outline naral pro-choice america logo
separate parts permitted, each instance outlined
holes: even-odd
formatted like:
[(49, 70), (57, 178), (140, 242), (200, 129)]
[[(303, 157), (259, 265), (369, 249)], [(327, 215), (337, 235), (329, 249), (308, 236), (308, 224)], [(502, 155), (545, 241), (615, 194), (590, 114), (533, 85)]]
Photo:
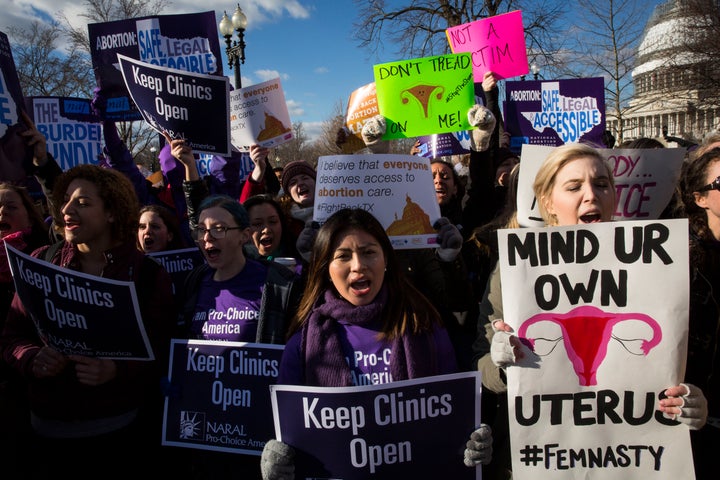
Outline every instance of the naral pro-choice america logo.
[(200, 439), (204, 438), (205, 414), (201, 412), (185, 411), (180, 411), (180, 422), (179, 426), (180, 430), (180, 434), (179, 438), (184, 440), (195, 439)]
[(585, 134), (601, 123), (602, 116), (597, 104), (597, 99), (593, 97), (569, 97), (560, 95), (559, 82), (542, 82), (541, 95), (541, 112), (522, 112), (523, 116), (532, 124), (533, 129), (541, 133), (547, 128), (553, 129), (564, 143), (576, 142)]

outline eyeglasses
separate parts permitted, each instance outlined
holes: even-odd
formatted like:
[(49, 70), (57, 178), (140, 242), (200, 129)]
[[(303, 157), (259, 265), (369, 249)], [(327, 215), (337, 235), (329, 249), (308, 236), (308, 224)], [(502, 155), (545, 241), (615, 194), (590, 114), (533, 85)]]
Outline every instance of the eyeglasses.
[(198, 227), (192, 230), (192, 235), (193, 239), (198, 242), (204, 239), (206, 233), (209, 233), (212, 238), (217, 239), (222, 239), (226, 237), (226, 232), (229, 230), (241, 230), (246, 227), (237, 227), (217, 226), (213, 226), (212, 228), (206, 229), (202, 227)]
[(712, 190), (719, 190), (720, 192), (720, 176), (713, 181), (709, 184), (699, 189), (698, 192), (702, 192)]

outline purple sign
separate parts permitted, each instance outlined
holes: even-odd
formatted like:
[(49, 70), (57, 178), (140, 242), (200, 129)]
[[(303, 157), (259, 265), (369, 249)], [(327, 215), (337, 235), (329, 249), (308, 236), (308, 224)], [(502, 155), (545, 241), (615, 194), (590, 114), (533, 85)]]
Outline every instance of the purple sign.
[(23, 164), (26, 160), (25, 155), (25, 143), (17, 133), (27, 128), (21, 121), (21, 113), (24, 101), (8, 38), (4, 33), (0, 31), (0, 179), (5, 181), (20, 182), (24, 181), (28, 176)]
[(107, 279), (69, 270), (25, 254), (6, 244), (8, 259), (17, 293), (35, 323), (39, 336), (44, 342), (67, 355), (75, 354), (93, 357), (126, 360), (154, 360), (154, 355), (141, 318), (136, 291), (134, 283)]
[(480, 479), (481, 467), (469, 468), (463, 464), (463, 452), (471, 433), (480, 423), (480, 400), (481, 382), (479, 372), (465, 372), (376, 385), (332, 388), (274, 385), (270, 386), (277, 439), (296, 448), (295, 469), (296, 478), (386, 479), (422, 478)]
[(157, 66), (119, 55), (120, 67), (128, 90), (144, 119), (153, 128), (160, 133), (167, 132), (172, 139), (184, 138), (195, 152), (224, 156), (230, 156), (229, 81), (227, 77), (222, 77), (198, 74)]
[(602, 135), (605, 129), (605, 110), (604, 79), (598, 78), (554, 80), (550, 81), (506, 81), (506, 99), (504, 103), (504, 118), (506, 130), (511, 133), (511, 148), (519, 150), (521, 144), (555, 146), (582, 141), (602, 145)]
[(470, 153), (470, 130), (465, 130), (457, 132), (431, 135), (417, 137), (419, 151), (418, 155), (427, 158), (436, 158), (444, 156), (459, 155)]
[(121, 121), (143, 119), (128, 94), (118, 64), (117, 54), (121, 54), (157, 66), (171, 68), (200, 74), (224, 76), (216, 20), (214, 10), (200, 13), (155, 16), (91, 24), (87, 25), (91, 49), (91, 55), (97, 83), (102, 89), (108, 100), (107, 119)]
[(149, 253), (147, 255), (156, 258), (170, 274), (172, 278), (174, 293), (178, 294), (182, 289), (185, 280), (191, 271), (205, 261), (202, 252), (196, 247), (182, 249)]
[(269, 386), (277, 381), (280, 359), (285, 346), (233, 342), (173, 339), (171, 345), (171, 356), (169, 374), (170, 383), (177, 394), (167, 397), (165, 406), (162, 444), (190, 448), (248, 454), (259, 456), (267, 440), (273, 437), (271, 404)]

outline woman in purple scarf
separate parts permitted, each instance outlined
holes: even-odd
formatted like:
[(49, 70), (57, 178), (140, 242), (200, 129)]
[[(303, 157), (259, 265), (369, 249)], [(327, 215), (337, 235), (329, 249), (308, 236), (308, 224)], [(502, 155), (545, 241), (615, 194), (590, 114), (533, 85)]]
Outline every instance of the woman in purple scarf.
[[(349, 386), (387, 383), (395, 381), (457, 372), (454, 351), (446, 330), (442, 327), (439, 312), (406, 278), (398, 266), (392, 245), (382, 225), (369, 213), (361, 209), (343, 209), (332, 215), (319, 230), (314, 243), (307, 282), (298, 311), (289, 328), (289, 337), (281, 361), (278, 384), (293, 384), (313, 386)], [(261, 460), (262, 479), (294, 479), (293, 447), (271, 439), (265, 446)], [(465, 464), (472, 467), (490, 461), (492, 438), (488, 425), (481, 425), (471, 436), (465, 451)]]

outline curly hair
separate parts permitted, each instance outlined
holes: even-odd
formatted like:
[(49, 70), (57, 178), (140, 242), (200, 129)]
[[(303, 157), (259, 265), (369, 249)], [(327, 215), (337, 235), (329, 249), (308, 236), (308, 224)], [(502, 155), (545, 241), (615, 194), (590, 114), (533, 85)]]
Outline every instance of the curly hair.
[(105, 210), (113, 215), (114, 221), (110, 225), (112, 237), (123, 242), (130, 242), (135, 243), (138, 229), (140, 204), (133, 186), (125, 175), (113, 169), (103, 168), (95, 165), (83, 164), (71, 168), (59, 176), (53, 188), (52, 195), (52, 214), (56, 231), (63, 233), (64, 223), (62, 210), (65, 204), (65, 198), (68, 186), (75, 180), (84, 180), (96, 185), (99, 196), (103, 202)]

